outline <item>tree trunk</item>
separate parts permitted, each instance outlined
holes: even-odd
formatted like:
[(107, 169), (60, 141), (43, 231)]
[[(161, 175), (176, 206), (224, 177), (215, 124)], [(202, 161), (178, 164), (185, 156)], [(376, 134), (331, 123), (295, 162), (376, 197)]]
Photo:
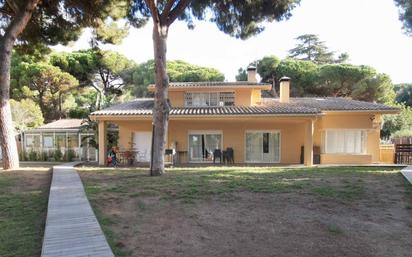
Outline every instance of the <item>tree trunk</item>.
[(168, 93), (169, 79), (167, 74), (166, 65), (167, 38), (168, 32), (168, 26), (164, 25), (162, 26), (160, 23), (154, 22), (153, 35), (154, 50), (155, 70), (155, 80), (156, 86), (154, 102), (153, 119), (154, 128), (153, 131), (153, 135), (152, 156), (150, 172), (152, 176), (158, 176), (164, 174), (164, 162), (166, 139), (168, 128), (168, 121), (170, 108), (168, 98)]
[(44, 94), (44, 92), (43, 91), (39, 91), (38, 98), (38, 103), (41, 111), (45, 120), (48, 120), (48, 113), (45, 106), (43, 98)]
[(10, 105), (9, 101), (10, 95), (10, 70), (11, 54), (11, 50), (5, 49), (5, 44), (1, 41), (0, 52), (0, 141), (3, 159), (3, 169), (15, 169), (19, 168), (19, 162), (17, 146), (15, 138)]
[(3, 169), (7, 170), (10, 169), (15, 169), (19, 168), (19, 160), (17, 146), (15, 138), (10, 105), (9, 101), (10, 99), (10, 70), (12, 49), (17, 38), (25, 28), (31, 17), (34, 10), (40, 0), (27, 0), (25, 4), (22, 8), (11, 21), (0, 40), (0, 142), (3, 158)]

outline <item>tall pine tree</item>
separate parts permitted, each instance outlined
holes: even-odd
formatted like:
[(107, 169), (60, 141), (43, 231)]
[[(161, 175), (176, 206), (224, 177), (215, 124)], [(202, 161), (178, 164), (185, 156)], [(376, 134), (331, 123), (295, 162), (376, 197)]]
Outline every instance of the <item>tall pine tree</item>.
[(299, 2), (299, 0), (266, 0), (244, 1), (200, 0), (133, 0), (129, 15), (129, 19), (134, 26), (139, 27), (146, 23), (150, 17), (153, 22), (153, 36), (155, 68), (155, 83), (156, 85), (153, 118), (154, 129), (152, 155), (151, 175), (161, 175), (164, 171), (164, 155), (168, 125), (169, 112), (170, 108), (168, 100), (168, 93), (169, 79), (167, 73), (166, 61), (167, 39), (170, 26), (178, 19), (187, 22), (189, 29), (194, 27), (194, 19), (202, 20), (206, 19), (215, 23), (219, 29), (225, 33), (238, 38), (245, 39), (261, 32), (264, 30), (262, 23), (285, 19), (291, 16), (290, 12)]

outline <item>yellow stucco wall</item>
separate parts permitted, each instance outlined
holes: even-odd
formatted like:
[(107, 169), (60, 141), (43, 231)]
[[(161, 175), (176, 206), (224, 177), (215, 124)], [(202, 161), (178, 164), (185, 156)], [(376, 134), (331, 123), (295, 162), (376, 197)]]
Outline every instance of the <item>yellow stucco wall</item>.
[(252, 94), (252, 90), (250, 89), (240, 89), (235, 91), (235, 105), (238, 106), (251, 106)]
[[(223, 149), (230, 147), (234, 148), (235, 163), (245, 163), (245, 134), (247, 130), (279, 130), (281, 137), (281, 150), (280, 163), (285, 164), (296, 164), (300, 162), (300, 155), (301, 147), (305, 141), (305, 124), (310, 119), (307, 117), (251, 117), (247, 118), (243, 117), (206, 118), (186, 119), (181, 118), (179, 119), (172, 117), (169, 123), (168, 141), (166, 145), (170, 148), (177, 141), (177, 151), (188, 151), (188, 137), (189, 131), (218, 131), (222, 132), (223, 138)], [(314, 146), (318, 146), (322, 148), (322, 132), (326, 129), (365, 129), (367, 132), (367, 153), (358, 155), (342, 154), (321, 154), (321, 164), (362, 164), (379, 162), (380, 157), (379, 144), (379, 126), (374, 125), (372, 120), (373, 114), (341, 113), (330, 113), (315, 119), (314, 134)], [(116, 120), (110, 121), (119, 125), (119, 147), (123, 149), (130, 148), (133, 136), (133, 132), (140, 131), (151, 131), (152, 127), (150, 118), (143, 120)], [(379, 120), (379, 115), (375, 115), (375, 120)]]
[(122, 149), (129, 149), (131, 148), (131, 144), (133, 141), (133, 133), (137, 131), (152, 131), (152, 122), (148, 120), (146, 121), (118, 121), (112, 122), (119, 126), (119, 137), (118, 146)]
[(169, 91), (169, 98), (171, 103), (173, 107), (184, 107), (184, 98), (185, 92), (235, 92), (235, 106), (248, 106), (255, 105), (261, 102), (261, 90), (259, 89), (248, 88), (232, 89), (213, 88), (209, 89), (204, 89), (198, 88), (200, 89), (177, 90), (173, 90)]
[(322, 131), (329, 129), (365, 129), (367, 132), (367, 153), (359, 155), (343, 154), (321, 154), (321, 164), (356, 164), (377, 163), (380, 159), (380, 153), (379, 149), (380, 141), (380, 127), (373, 124), (373, 121), (381, 120), (379, 115), (360, 113), (330, 113), (325, 115), (315, 123), (314, 144), (322, 147)]
[(370, 155), (355, 155), (329, 154), (321, 154), (321, 163), (324, 164), (368, 164), (372, 163), (372, 156)]
[[(190, 131), (217, 131), (222, 132), (223, 138), (223, 149), (230, 147), (234, 148), (235, 163), (245, 163), (245, 134), (247, 130), (280, 130), (281, 155), (280, 163), (287, 164), (298, 164), (300, 161), (300, 148), (304, 142), (304, 121), (292, 118), (288, 120), (284, 119), (270, 119), (270, 123), (266, 118), (254, 118), (252, 123), (250, 120), (242, 119), (235, 120), (231, 119), (199, 120), (200, 121), (186, 120), (171, 120), (169, 123), (169, 130), (167, 144), (168, 148), (177, 143), (177, 151), (188, 151), (188, 136)], [(119, 147), (122, 149), (128, 149), (132, 143), (133, 132), (140, 131), (151, 131), (151, 120), (143, 121), (112, 121), (119, 125)], [(185, 163), (187, 160), (187, 155), (184, 159)]]
[(381, 163), (394, 164), (395, 162), (395, 145), (393, 144), (381, 144), (380, 147), (380, 161)]
[(173, 107), (183, 107), (184, 105), (184, 91), (169, 91), (169, 96), (170, 102)]
[(251, 95), (251, 105), (260, 105), (261, 103), (261, 90), (252, 90)]
[(170, 121), (169, 140), (169, 145), (173, 142), (177, 142), (179, 152), (180, 151), (188, 151), (188, 137), (189, 131), (218, 131), (222, 132), (223, 138), (223, 149), (230, 147), (234, 148), (235, 163), (245, 163), (245, 136), (247, 130), (279, 130), (281, 138), (281, 163), (300, 163), (300, 148), (304, 141), (303, 132), (304, 134), (304, 129), (303, 122), (291, 121), (286, 122), (273, 119), (269, 123), (267, 119), (255, 118), (252, 122), (244, 120), (244, 121), (227, 120), (201, 121)]

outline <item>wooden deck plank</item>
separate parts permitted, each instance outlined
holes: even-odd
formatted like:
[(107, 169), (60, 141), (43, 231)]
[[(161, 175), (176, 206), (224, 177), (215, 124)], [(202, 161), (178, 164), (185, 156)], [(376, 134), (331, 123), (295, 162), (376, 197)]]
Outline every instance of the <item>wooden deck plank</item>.
[(114, 255), (103, 233), (95, 215), (85, 194), (83, 185), (78, 174), (74, 168), (77, 163), (70, 163), (53, 167), (53, 176), (50, 191), (45, 232), (42, 250), (42, 257), (84, 257), (86, 256), (113, 257)]
[(405, 168), (401, 171), (402, 174), (409, 182), (410, 183), (412, 184), (412, 166), (409, 166)]

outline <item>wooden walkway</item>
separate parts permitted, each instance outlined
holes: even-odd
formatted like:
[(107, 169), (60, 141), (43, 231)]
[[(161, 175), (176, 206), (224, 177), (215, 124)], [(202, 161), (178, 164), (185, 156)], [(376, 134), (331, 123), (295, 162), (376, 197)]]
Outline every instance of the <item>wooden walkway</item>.
[(53, 167), (53, 175), (50, 192), (45, 232), (42, 250), (42, 257), (81, 257), (85, 256), (113, 257), (114, 255), (104, 235), (87, 198), (81, 181), (77, 172), (73, 167), (78, 163), (70, 163)]
[(412, 166), (409, 166), (401, 170), (402, 175), (412, 184)]

